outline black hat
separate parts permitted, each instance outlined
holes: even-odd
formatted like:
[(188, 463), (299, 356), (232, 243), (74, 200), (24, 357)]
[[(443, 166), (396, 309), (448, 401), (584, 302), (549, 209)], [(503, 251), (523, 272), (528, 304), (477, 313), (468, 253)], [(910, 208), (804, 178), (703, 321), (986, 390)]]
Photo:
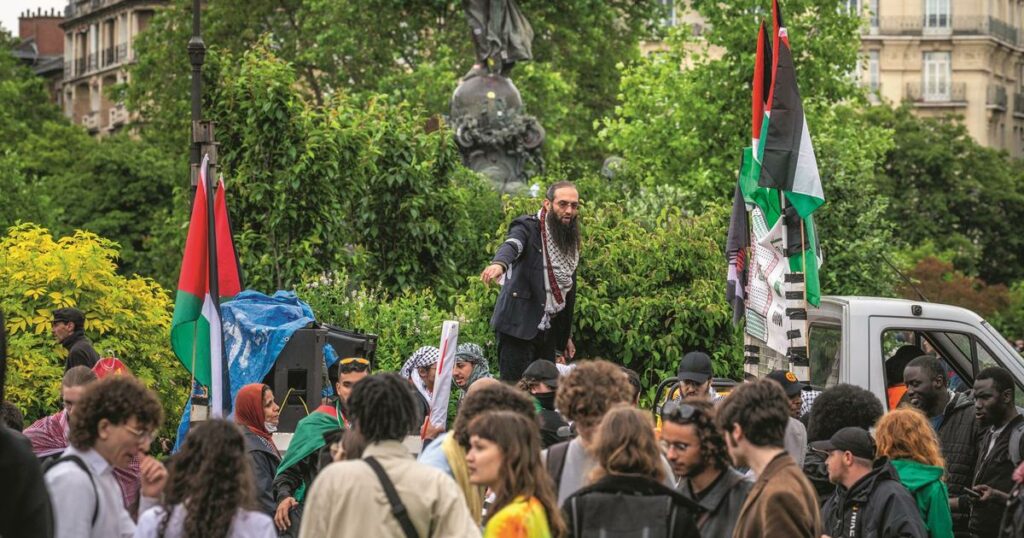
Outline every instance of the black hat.
[(810, 444), (811, 448), (818, 451), (829, 452), (834, 450), (847, 451), (851, 452), (854, 456), (870, 460), (874, 460), (875, 456), (875, 444), (868, 431), (859, 427), (852, 426), (843, 428), (838, 431), (828, 440), (814, 442)]
[(74, 324), (76, 328), (83, 328), (84, 326), (85, 318), (83, 312), (74, 308), (61, 308), (53, 311), (53, 322), (70, 322)]
[(549, 360), (539, 359), (531, 363), (522, 374), (522, 378), (529, 378), (537, 380), (552, 388), (558, 387), (559, 372), (555, 364)]
[(774, 370), (765, 377), (780, 384), (783, 388), (787, 396), (791, 398), (801, 392), (807, 385), (799, 381), (793, 372), (785, 370)]
[(713, 376), (712, 363), (710, 358), (706, 353), (700, 352), (688, 352), (680, 361), (678, 372), (678, 377), (680, 381), (688, 380), (698, 383), (703, 383)]

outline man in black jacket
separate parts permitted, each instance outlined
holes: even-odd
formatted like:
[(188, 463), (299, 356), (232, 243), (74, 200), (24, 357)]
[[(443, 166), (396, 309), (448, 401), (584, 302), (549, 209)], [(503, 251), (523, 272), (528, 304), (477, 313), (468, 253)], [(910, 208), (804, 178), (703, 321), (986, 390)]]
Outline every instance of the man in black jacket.
[(512, 222), (506, 240), (499, 248), (492, 262), (480, 275), (484, 283), (501, 282), (502, 286), (491, 320), (491, 327), (496, 331), (500, 376), (503, 381), (516, 383), (529, 364), (536, 359), (554, 360), (556, 351), (564, 351), (566, 358), (572, 358), (575, 351), (571, 335), (576, 289), (576, 270), (579, 259), (580, 237), (578, 222), (579, 195), (572, 182), (562, 181), (549, 186), (539, 214), (519, 217)]
[(856, 427), (848, 427), (840, 430), (828, 440), (812, 443), (812, 449), (828, 453), (827, 463), (829, 479), (838, 486), (821, 511), (825, 534), (833, 538), (869, 536), (881, 538), (927, 538), (928, 534), (914, 498), (900, 482), (895, 470), (884, 457), (874, 460), (875, 447), (870, 435), (866, 430)]
[[(979, 447), (979, 457), (972, 489), (981, 495), (977, 500), (965, 495), (958, 501), (971, 505), (969, 528), (972, 538), (998, 537), (1000, 522), (1006, 509), (1008, 496), (1014, 485), (1013, 473), (1018, 462), (1012, 461), (1010, 444), (1015, 429), (1021, 428), (1024, 418), (1018, 414), (1014, 399), (1015, 388), (1013, 378), (1007, 370), (997, 367), (990, 367), (982, 370), (976, 377), (974, 387), (976, 416), (984, 435)], [(1018, 436), (1016, 451), (1019, 457), (1022, 442)]]
[(62, 308), (54, 311), (51, 328), (53, 337), (69, 351), (65, 364), (65, 372), (70, 368), (81, 365), (91, 369), (99, 359), (99, 355), (94, 349), (91, 342), (84, 334), (84, 326), (85, 318), (83, 312), (74, 308)]
[(949, 390), (945, 367), (939, 359), (928, 354), (911, 360), (904, 370), (904, 380), (907, 390), (904, 399), (925, 413), (935, 428), (946, 464), (945, 468), (953, 518), (953, 528), (955, 536), (967, 536), (968, 509), (959, 506), (959, 499), (973, 482), (981, 432), (974, 418), (974, 399), (966, 393), (955, 393)]

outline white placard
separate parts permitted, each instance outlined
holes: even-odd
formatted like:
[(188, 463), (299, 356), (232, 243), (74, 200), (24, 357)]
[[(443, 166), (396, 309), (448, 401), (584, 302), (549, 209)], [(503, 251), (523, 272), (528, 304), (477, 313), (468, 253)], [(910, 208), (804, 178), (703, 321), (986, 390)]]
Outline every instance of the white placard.
[(447, 422), (448, 405), (450, 398), (453, 371), (455, 360), (456, 348), (458, 343), (459, 325), (457, 321), (448, 320), (443, 323), (439, 348), (440, 352), (440, 358), (436, 366), (436, 373), (430, 409), (430, 423), (436, 427), (444, 428)]

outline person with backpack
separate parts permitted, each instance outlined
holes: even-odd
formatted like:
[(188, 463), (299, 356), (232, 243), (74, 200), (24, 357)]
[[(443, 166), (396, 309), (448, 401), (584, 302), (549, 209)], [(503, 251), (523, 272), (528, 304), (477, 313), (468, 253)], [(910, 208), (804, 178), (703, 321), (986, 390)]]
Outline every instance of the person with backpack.
[[(310, 488), (303, 514), (300, 538), (331, 536), (370, 536), (378, 538), (474, 537), (480, 534), (454, 480), (441, 471), (416, 462), (402, 442), (411, 432), (418, 432), (423, 417), (406, 380), (395, 374), (388, 373), (368, 376), (354, 386), (348, 405), (352, 429), (346, 435), (346, 444), (352, 437), (365, 445), (359, 458), (333, 463), (322, 470)], [(348, 458), (356, 456), (346, 448)]]
[[(556, 395), (556, 405), (563, 417), (574, 422), (578, 435), (575, 439), (553, 445), (544, 452), (545, 465), (556, 486), (559, 505), (563, 504), (568, 497), (586, 485), (591, 471), (597, 466), (597, 461), (589, 450), (600, 422), (606, 413), (618, 404), (631, 404), (632, 390), (627, 377), (617, 365), (603, 360), (581, 361), (572, 372), (559, 380), (559, 388)], [(661, 465), (664, 470), (664, 484), (672, 488), (675, 482), (668, 462), (662, 456)]]
[(980, 430), (985, 433), (978, 448), (978, 461), (971, 490), (958, 499), (962, 509), (964, 502), (970, 507), (969, 529), (972, 538), (986, 538), (997, 536), (1009, 493), (1014, 486), (1012, 475), (1015, 468), (1021, 460), (1024, 425), (1024, 418), (1019, 414), (1015, 405), (1015, 385), (1012, 375), (1005, 369), (998, 367), (989, 367), (980, 371), (975, 378), (974, 389), (975, 412)]
[(539, 427), (535, 417), (508, 411), (492, 411), (479, 416), (470, 423), (467, 432), (470, 438), (470, 447), (466, 455), (470, 481), (474, 484), (487, 487), (496, 496), (485, 519), (484, 538), (547, 538), (564, 536), (565, 525), (555, 501), (553, 486), (542, 464)]
[(188, 434), (180, 451), (171, 458), (162, 504), (147, 511), (140, 516), (134, 538), (174, 538), (207, 536), (221, 538), (272, 538), (277, 536), (272, 519), (259, 510), (250, 469), (246, 462), (246, 449), (244, 437), (237, 426), (226, 420), (215, 419), (198, 423)]
[(944, 464), (937, 438), (923, 413), (913, 407), (905, 406), (891, 411), (880, 419), (875, 428), (875, 437), (877, 448), (876, 457), (887, 457), (898, 474), (900, 481), (913, 495), (931, 538), (952, 538), (953, 534), (947, 487), (943, 481)]
[(700, 510), (697, 504), (662, 483), (665, 477), (661, 464), (661, 451), (654, 434), (653, 424), (648, 415), (634, 408), (622, 406), (608, 412), (601, 422), (591, 451), (599, 463), (591, 474), (591, 483), (569, 497), (563, 505), (569, 537), (606, 536), (628, 535), (655, 538), (698, 538), (700, 534), (695, 523), (695, 516)]
[(57, 538), (126, 538), (134, 535), (135, 523), (123, 503), (121, 489), (112, 471), (116, 468), (126, 468), (135, 457), (141, 457), (141, 491), (140, 512), (156, 505), (167, 478), (165, 467), (154, 458), (145, 455), (163, 419), (163, 411), (156, 394), (135, 378), (128, 376), (111, 376), (94, 383), (86, 390), (71, 416), (70, 445), (60, 458), (49, 463), (44, 472), (54, 511)]
[(555, 400), (559, 379), (561, 375), (556, 364), (544, 359), (537, 359), (528, 366), (517, 384), (518, 388), (532, 396), (540, 422), (542, 444), (545, 449), (553, 445), (571, 439), (571, 431), (569, 425), (556, 409)]

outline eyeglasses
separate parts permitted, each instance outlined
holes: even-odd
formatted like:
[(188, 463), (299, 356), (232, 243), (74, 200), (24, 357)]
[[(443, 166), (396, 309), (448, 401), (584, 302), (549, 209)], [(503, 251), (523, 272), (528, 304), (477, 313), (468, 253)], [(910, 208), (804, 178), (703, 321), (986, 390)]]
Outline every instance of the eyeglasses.
[(137, 430), (126, 424), (123, 424), (124, 428), (135, 436), (137, 441), (142, 442), (151, 443), (154, 439), (154, 431), (141, 431)]
[(664, 404), (661, 410), (662, 419), (674, 422), (689, 423), (694, 419), (695, 414), (701, 411), (696, 407), (689, 404), (679, 402), (674, 399)]
[(556, 205), (561, 209), (565, 209), (570, 207), (574, 210), (578, 210), (580, 206), (579, 202), (570, 202), (562, 200), (557, 202)]
[(666, 454), (673, 450), (678, 453), (686, 452), (689, 449), (690, 445), (684, 443), (676, 442), (669, 442), (661, 439), (660, 444), (663, 450)]

